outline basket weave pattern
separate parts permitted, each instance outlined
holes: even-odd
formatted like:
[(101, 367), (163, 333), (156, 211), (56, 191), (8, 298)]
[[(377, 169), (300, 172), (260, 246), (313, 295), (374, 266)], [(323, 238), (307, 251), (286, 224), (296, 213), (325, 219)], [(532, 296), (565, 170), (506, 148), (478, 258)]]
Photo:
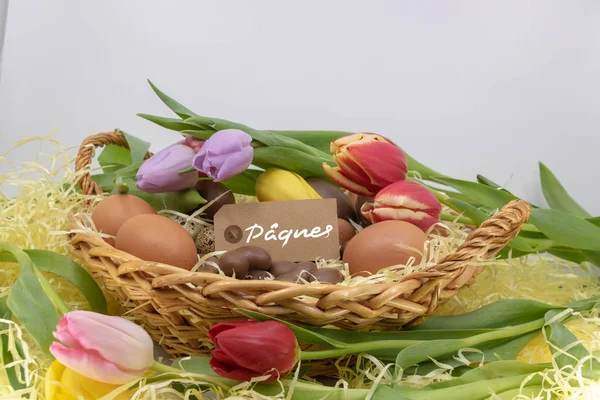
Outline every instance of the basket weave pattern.
[[(356, 285), (352, 287), (329, 284), (309, 284), (303, 285), (281, 281), (256, 281), (240, 280), (216, 274), (191, 272), (172, 266), (145, 261), (114, 248), (93, 232), (71, 234), (71, 242), (75, 256), (81, 259), (94, 278), (115, 295), (126, 312), (135, 317), (161, 346), (173, 356), (207, 355), (212, 347), (208, 335), (209, 327), (218, 322), (245, 318), (234, 310), (238, 308), (255, 311), (296, 323), (317, 326), (330, 325), (349, 330), (381, 330), (398, 329), (415, 324), (430, 315), (442, 304), (454, 296), (461, 287), (471, 284), (482, 268), (479, 262), (493, 258), (519, 231), (530, 215), (530, 207), (525, 201), (517, 200), (511, 202), (479, 227), (471, 231), (465, 241), (454, 253), (447, 256), (436, 265), (405, 277), (399, 282)], [(106, 132), (89, 137), (81, 145), (76, 163), (76, 170), (83, 170), (90, 165), (96, 147), (112, 144), (126, 146), (125, 138), (119, 132)], [(102, 194), (101, 190), (85, 172), (78, 183), (85, 194)], [(78, 220), (74, 220), (69, 228), (76, 229)]]

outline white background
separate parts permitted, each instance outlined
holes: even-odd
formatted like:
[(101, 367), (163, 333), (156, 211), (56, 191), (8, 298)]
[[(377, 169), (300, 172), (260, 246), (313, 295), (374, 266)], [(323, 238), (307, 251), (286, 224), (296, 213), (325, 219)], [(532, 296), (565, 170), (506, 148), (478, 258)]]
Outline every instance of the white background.
[[(139, 112), (171, 116), (145, 83), (148, 77), (162, 89), (199, 114), (233, 120), (258, 128), (299, 129), (328, 129), (377, 132), (393, 139), (423, 163), (455, 177), (474, 179), (476, 173), (484, 174), (532, 201), (541, 202), (537, 164), (541, 159), (557, 174), (572, 194), (591, 212), (600, 215), (600, 173), (598, 169), (600, 140), (600, 1), (585, 1), (309, 1), (122, 1), (10, 0), (0, 88), (0, 154), (18, 139), (54, 132), (68, 146), (77, 146), (86, 136), (117, 127), (152, 141), (154, 150), (178, 140), (178, 135), (138, 118)], [(17, 160), (28, 161), (36, 149), (14, 153)]]

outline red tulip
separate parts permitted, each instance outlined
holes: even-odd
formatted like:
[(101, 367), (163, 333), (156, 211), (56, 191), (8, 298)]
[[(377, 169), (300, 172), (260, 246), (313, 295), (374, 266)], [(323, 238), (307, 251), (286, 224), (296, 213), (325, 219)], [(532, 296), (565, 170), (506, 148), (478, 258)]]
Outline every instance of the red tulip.
[(405, 154), (401, 149), (389, 140), (379, 135), (367, 133), (359, 133), (340, 138), (331, 143), (331, 149), (338, 167), (332, 167), (324, 162), (323, 167), (328, 177), (342, 187), (353, 193), (368, 196), (373, 196), (381, 189), (397, 181), (405, 180), (407, 172), (407, 163)]
[(224, 377), (239, 381), (248, 381), (255, 377), (270, 376), (265, 382), (273, 381), (286, 376), (292, 369), (296, 363), (298, 352), (298, 346), (293, 332), (285, 325), (276, 321), (238, 321), (215, 324), (209, 331), (210, 338), (217, 347), (212, 353), (210, 365), (215, 372)]
[(402, 220), (413, 224), (426, 231), (433, 225), (438, 222), (442, 208), (441, 204), (433, 193), (418, 183), (410, 181), (398, 181), (381, 190), (374, 198), (373, 203), (364, 203), (361, 209), (362, 215), (370, 222), (375, 223), (387, 220)]

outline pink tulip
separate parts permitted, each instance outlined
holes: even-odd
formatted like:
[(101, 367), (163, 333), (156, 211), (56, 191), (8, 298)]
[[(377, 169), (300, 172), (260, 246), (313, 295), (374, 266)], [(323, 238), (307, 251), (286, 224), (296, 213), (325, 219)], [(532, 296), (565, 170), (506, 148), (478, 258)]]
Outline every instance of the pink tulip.
[(153, 341), (144, 329), (132, 322), (120, 317), (104, 315), (87, 311), (73, 311), (66, 314), (57, 325), (54, 335), (61, 343), (55, 342), (50, 346), (50, 351), (60, 363), (86, 377), (100, 382), (112, 384), (121, 384), (133, 381), (144, 375), (149, 369), (153, 362)]

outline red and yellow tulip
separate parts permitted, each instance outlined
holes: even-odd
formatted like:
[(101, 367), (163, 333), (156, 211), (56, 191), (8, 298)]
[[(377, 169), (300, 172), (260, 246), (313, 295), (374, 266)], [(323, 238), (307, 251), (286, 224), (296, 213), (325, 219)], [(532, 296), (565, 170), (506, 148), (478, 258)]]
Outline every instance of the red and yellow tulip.
[(441, 204), (433, 193), (419, 183), (408, 181), (398, 181), (382, 189), (374, 198), (373, 202), (364, 203), (360, 210), (362, 214), (370, 223), (375, 223), (387, 220), (399, 220), (411, 223), (426, 232), (433, 225), (438, 222), (442, 208)]
[(404, 152), (388, 139), (376, 134), (366, 133), (359, 133), (342, 137), (332, 142), (330, 148), (337, 166), (332, 167), (326, 163), (322, 165), (327, 176), (342, 187), (353, 193), (368, 196), (374, 196), (378, 191), (395, 182), (405, 180), (407, 173), (407, 161)]

